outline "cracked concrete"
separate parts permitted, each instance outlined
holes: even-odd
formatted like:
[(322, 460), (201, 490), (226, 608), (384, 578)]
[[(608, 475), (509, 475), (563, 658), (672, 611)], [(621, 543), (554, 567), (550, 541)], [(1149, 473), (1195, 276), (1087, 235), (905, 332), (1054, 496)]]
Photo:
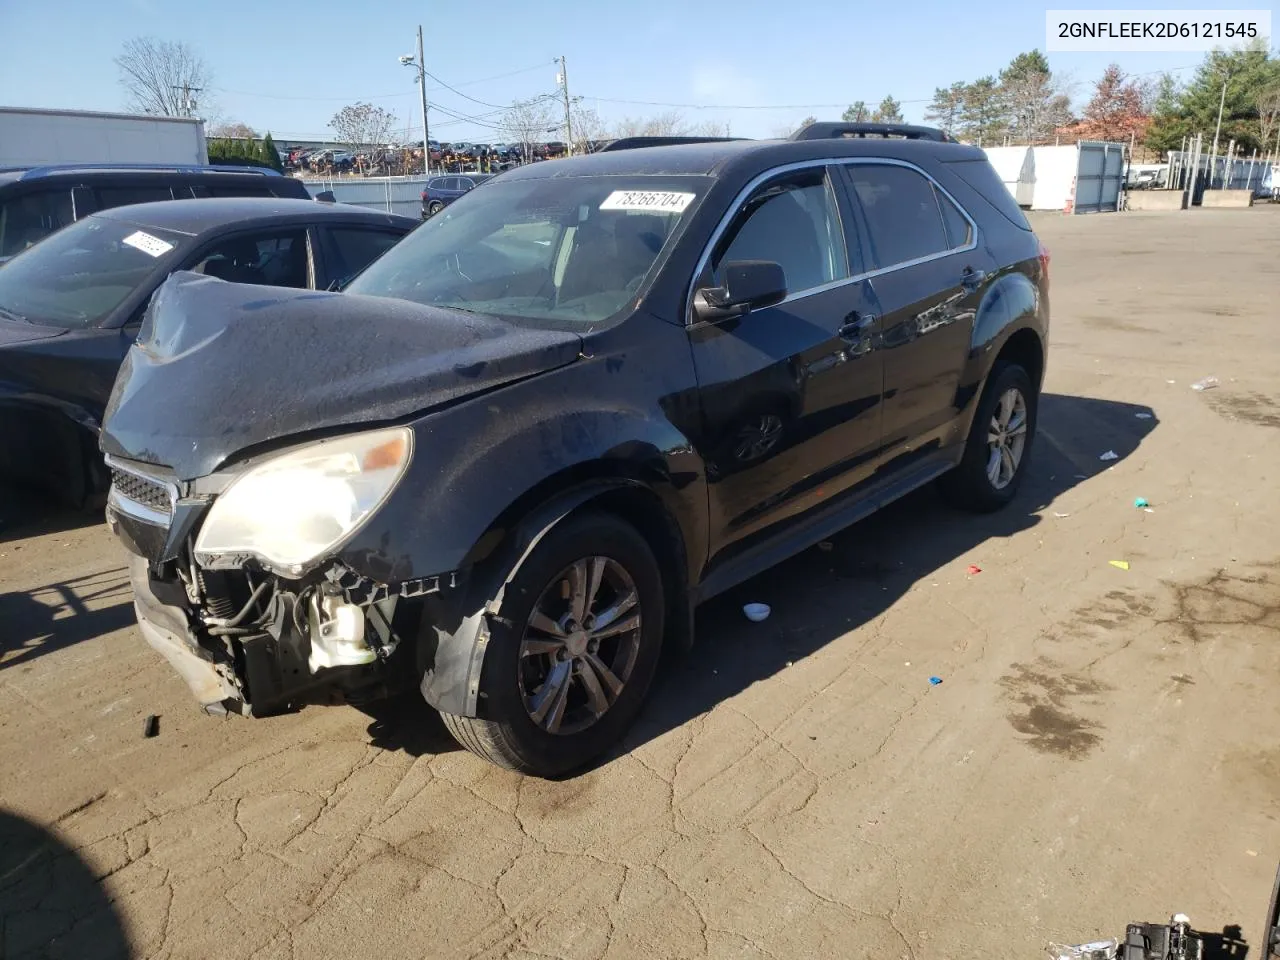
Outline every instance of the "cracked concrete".
[[(411, 704), (367, 714), (335, 706), (256, 722), (205, 717), (132, 627), (119, 549), (102, 526), (9, 499), (0, 506), (0, 943), (0, 957), (337, 958), (877, 957), (1036, 956), (1046, 939), (1084, 941), (1183, 910), (1205, 931), (1239, 923), (1253, 942), (1280, 850), (1280, 702), (1280, 520), (1274, 507), (1280, 330), (1274, 322), (1280, 210), (1257, 210), (1045, 219), (1036, 225), (1053, 254), (1053, 345), (1033, 469), (1015, 507), (988, 518), (951, 513), (925, 490), (701, 610), (699, 647), (667, 665), (637, 726), (606, 763), (562, 783), (520, 779), (455, 749), (431, 712)], [(749, 625), (738, 610), (746, 599), (771, 603), (772, 618)], [(1188, 383), (1210, 373), (1223, 380), (1218, 393), (1196, 394)], [(159, 713), (161, 735), (143, 739), (142, 719)]]

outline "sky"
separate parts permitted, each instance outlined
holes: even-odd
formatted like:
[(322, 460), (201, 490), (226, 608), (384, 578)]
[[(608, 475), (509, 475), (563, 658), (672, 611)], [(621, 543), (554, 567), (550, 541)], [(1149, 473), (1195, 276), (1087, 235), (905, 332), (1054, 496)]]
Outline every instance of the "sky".
[[(447, 4), (385, 0), (364, 4), (327, 0), (223, 0), (207, 5), (172, 4), (161, 0), (0, 0), (0, 105), (119, 111), (127, 105), (114, 59), (127, 39), (142, 36), (186, 42), (204, 58), (215, 79), (200, 105), (282, 141), (331, 137), (328, 120), (344, 105), (363, 99), (397, 114), (396, 139), (421, 138), (421, 111), (413, 67), (400, 66), (397, 56), (415, 53), (417, 26), (423, 25), (427, 70), (451, 89), (429, 80), (431, 137), (439, 140), (498, 141), (503, 135), (493, 127), (510, 101), (557, 91), (555, 57), (566, 56), (569, 89), (608, 122), (677, 110), (691, 123), (727, 122), (733, 135), (768, 138), (793, 128), (806, 116), (835, 120), (853, 100), (877, 104), (887, 93), (902, 101), (905, 120), (919, 122), (935, 87), (997, 73), (1017, 53), (1045, 46), (1045, 6), (1005, 0), (852, 3), (847, 0), (807, 0), (802, 5), (752, 0), (696, 5), (687, 0), (452, 0)], [(1082, 107), (1098, 74), (1113, 60), (1131, 75), (1173, 70), (1184, 80), (1204, 55), (1187, 53), (1049, 54), (1052, 71), (1074, 81), (1073, 100)], [(1172, 2), (1126, 0), (1126, 9), (1169, 8)], [(1198, 2), (1199, 8), (1237, 9), (1244, 4)]]

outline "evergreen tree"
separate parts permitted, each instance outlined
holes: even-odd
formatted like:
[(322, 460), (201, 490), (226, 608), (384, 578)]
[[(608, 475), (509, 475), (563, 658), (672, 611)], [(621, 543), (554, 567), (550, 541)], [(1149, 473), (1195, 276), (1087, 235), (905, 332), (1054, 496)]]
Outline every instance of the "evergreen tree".
[(871, 116), (872, 122), (885, 123), (901, 123), (903, 119), (900, 102), (895, 100), (891, 95), (886, 95)]

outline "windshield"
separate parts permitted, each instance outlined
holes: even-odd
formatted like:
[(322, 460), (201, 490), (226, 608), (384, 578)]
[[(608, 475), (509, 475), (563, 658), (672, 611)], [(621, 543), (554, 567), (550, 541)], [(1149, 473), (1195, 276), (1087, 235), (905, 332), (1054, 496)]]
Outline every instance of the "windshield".
[(609, 318), (635, 298), (666, 244), (678, 233), (710, 181), (703, 177), (639, 177), (633, 176), (494, 180), (467, 194), (430, 219), (374, 263), (346, 288), (350, 293), (399, 298), (426, 304), (525, 319), (590, 324)]
[(171, 263), (176, 248), (186, 239), (183, 235), (94, 216), (83, 219), (57, 232), (7, 262), (0, 270), (0, 310), (40, 323), (73, 328), (96, 326), (123, 302), (161, 262)]

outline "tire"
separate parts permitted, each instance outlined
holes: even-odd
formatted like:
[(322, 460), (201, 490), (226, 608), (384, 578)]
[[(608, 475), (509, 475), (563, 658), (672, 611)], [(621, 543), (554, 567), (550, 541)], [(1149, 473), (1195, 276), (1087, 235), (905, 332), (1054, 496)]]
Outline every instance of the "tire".
[[(490, 638), (481, 673), (477, 718), (441, 714), (447, 729), (464, 748), (504, 768), (541, 777), (552, 777), (577, 769), (603, 753), (623, 735), (639, 711), (656, 672), (664, 633), (665, 601), (661, 573), (649, 545), (633, 527), (613, 515), (592, 511), (569, 517), (551, 529), (526, 558), (506, 588), (498, 615), (489, 618)], [(529, 624), (537, 608), (546, 624), (573, 626), (573, 601), (563, 597), (572, 593), (573, 570), (581, 561), (585, 575), (598, 581), (594, 604), (586, 609), (606, 615), (614, 611), (608, 605), (624, 610), (609, 622), (622, 624), (638, 613), (638, 627), (594, 642), (599, 645), (578, 657), (576, 646), (589, 640), (591, 633), (572, 629), (556, 653), (521, 653), (526, 639), (537, 648), (561, 643), (557, 635)], [(622, 680), (621, 688), (595, 720), (590, 687), (600, 696), (612, 687), (590, 665), (591, 659), (612, 668), (608, 676)], [(568, 688), (557, 709), (547, 690)], [(637, 602), (631, 607), (614, 602), (633, 593)], [(551, 687), (553, 675), (567, 677), (562, 685)], [(566, 607), (559, 621), (553, 616), (561, 602)], [(540, 706), (546, 712), (540, 723), (533, 715)], [(600, 573), (594, 573), (593, 560), (601, 560)]]
[(428, 217), (438, 214), (444, 207), (443, 203), (439, 201), (432, 201), (428, 204), (427, 213)]
[[(989, 379), (975, 414), (962, 458), (958, 466), (941, 479), (940, 487), (945, 497), (955, 505), (976, 512), (991, 512), (1006, 506), (1016, 495), (1025, 473), (1032, 449), (1036, 429), (1039, 394), (1026, 370), (1018, 363), (1008, 363), (995, 370)], [(1002, 466), (997, 480), (993, 480), (989, 472), (992, 466), (993, 453), (989, 438), (994, 427), (993, 418), (1003, 414), (1002, 401), (1012, 391), (1016, 391), (1023, 403), (1025, 431), (1022, 444), (1011, 476), (1005, 479), (1006, 467)], [(1010, 422), (1017, 422), (1017, 415), (1010, 417)]]

